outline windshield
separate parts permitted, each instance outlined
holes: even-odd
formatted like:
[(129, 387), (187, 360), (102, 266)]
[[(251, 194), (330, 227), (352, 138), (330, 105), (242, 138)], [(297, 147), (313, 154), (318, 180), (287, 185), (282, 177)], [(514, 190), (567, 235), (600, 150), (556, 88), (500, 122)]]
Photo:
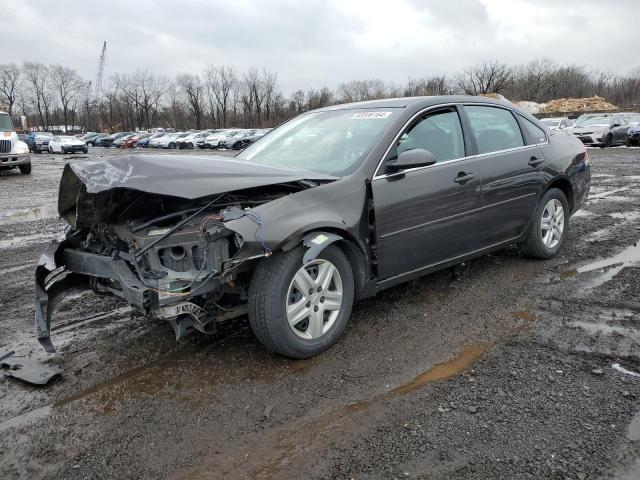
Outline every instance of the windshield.
[(395, 113), (393, 109), (367, 110), (354, 110), (350, 109), (320, 112), (301, 115), (282, 125), (239, 154), (236, 158), (256, 163), (286, 168), (296, 168), (339, 176), (355, 171), (364, 154), (378, 138)]
[(587, 118), (578, 122), (576, 122), (576, 126), (584, 127), (591, 126), (609, 126), (609, 118), (605, 117), (590, 117), (592, 118)]
[(0, 114), (0, 131), (14, 131), (14, 129), (11, 118), (8, 114)]
[(68, 136), (62, 136), (58, 138), (60, 138), (60, 141), (70, 141), (77, 140), (74, 137)]

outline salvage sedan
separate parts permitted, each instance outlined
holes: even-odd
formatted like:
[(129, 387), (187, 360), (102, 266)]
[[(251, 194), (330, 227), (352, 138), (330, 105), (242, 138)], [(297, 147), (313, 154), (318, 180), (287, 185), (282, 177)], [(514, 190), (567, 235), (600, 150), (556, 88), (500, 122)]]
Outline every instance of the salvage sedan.
[(68, 223), (67, 231), (44, 252), (36, 269), (36, 334), (47, 352), (55, 350), (49, 337), (52, 308), (70, 289), (78, 287), (120, 296), (142, 314), (170, 322), (178, 339), (194, 330), (211, 335), (219, 324), (247, 314), (254, 334), (269, 349), (289, 357), (304, 358), (319, 354), (337, 341), (347, 325), (354, 300), (370, 297), (383, 289), (516, 243), (526, 255), (546, 260), (557, 255), (567, 239), (570, 216), (580, 208), (590, 189), (590, 168), (584, 144), (572, 136), (549, 134), (534, 117), (508, 103), (480, 97), (457, 96), (392, 99), (330, 107), (301, 115), (278, 127), (234, 158), (215, 156), (124, 156), (97, 162), (67, 164), (61, 181), (58, 210)]

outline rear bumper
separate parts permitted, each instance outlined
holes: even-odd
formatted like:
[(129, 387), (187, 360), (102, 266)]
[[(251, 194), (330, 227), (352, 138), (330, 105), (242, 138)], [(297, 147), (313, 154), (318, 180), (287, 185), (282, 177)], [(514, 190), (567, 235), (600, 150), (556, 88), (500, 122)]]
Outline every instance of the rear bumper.
[(22, 165), (27, 165), (31, 163), (31, 158), (30, 154), (20, 154), (22, 155), (14, 154), (0, 154), (0, 167), (10, 167)]

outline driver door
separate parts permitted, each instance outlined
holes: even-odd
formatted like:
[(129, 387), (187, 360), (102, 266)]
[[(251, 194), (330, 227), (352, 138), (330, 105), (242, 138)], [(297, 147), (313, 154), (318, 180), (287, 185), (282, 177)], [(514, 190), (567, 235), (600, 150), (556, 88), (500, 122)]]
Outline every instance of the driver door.
[[(378, 275), (381, 280), (428, 268), (463, 255), (473, 250), (479, 226), (479, 211), (481, 200), (481, 182), (475, 157), (467, 157), (462, 127), (457, 109), (453, 106), (440, 110), (432, 111), (414, 121), (400, 136), (389, 152), (372, 182), (375, 209), (378, 250)], [(400, 152), (413, 148), (422, 148), (430, 151), (436, 158), (436, 164), (387, 174), (383, 163), (395, 160)]]

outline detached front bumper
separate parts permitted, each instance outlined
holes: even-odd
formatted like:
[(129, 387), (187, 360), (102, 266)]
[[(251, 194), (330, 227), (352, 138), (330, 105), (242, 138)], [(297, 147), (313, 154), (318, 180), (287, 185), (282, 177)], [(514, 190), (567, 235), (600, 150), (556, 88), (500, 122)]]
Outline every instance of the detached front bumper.
[(25, 154), (0, 154), (0, 167), (10, 167), (22, 165), (27, 165), (31, 163), (31, 157), (29, 153)]

